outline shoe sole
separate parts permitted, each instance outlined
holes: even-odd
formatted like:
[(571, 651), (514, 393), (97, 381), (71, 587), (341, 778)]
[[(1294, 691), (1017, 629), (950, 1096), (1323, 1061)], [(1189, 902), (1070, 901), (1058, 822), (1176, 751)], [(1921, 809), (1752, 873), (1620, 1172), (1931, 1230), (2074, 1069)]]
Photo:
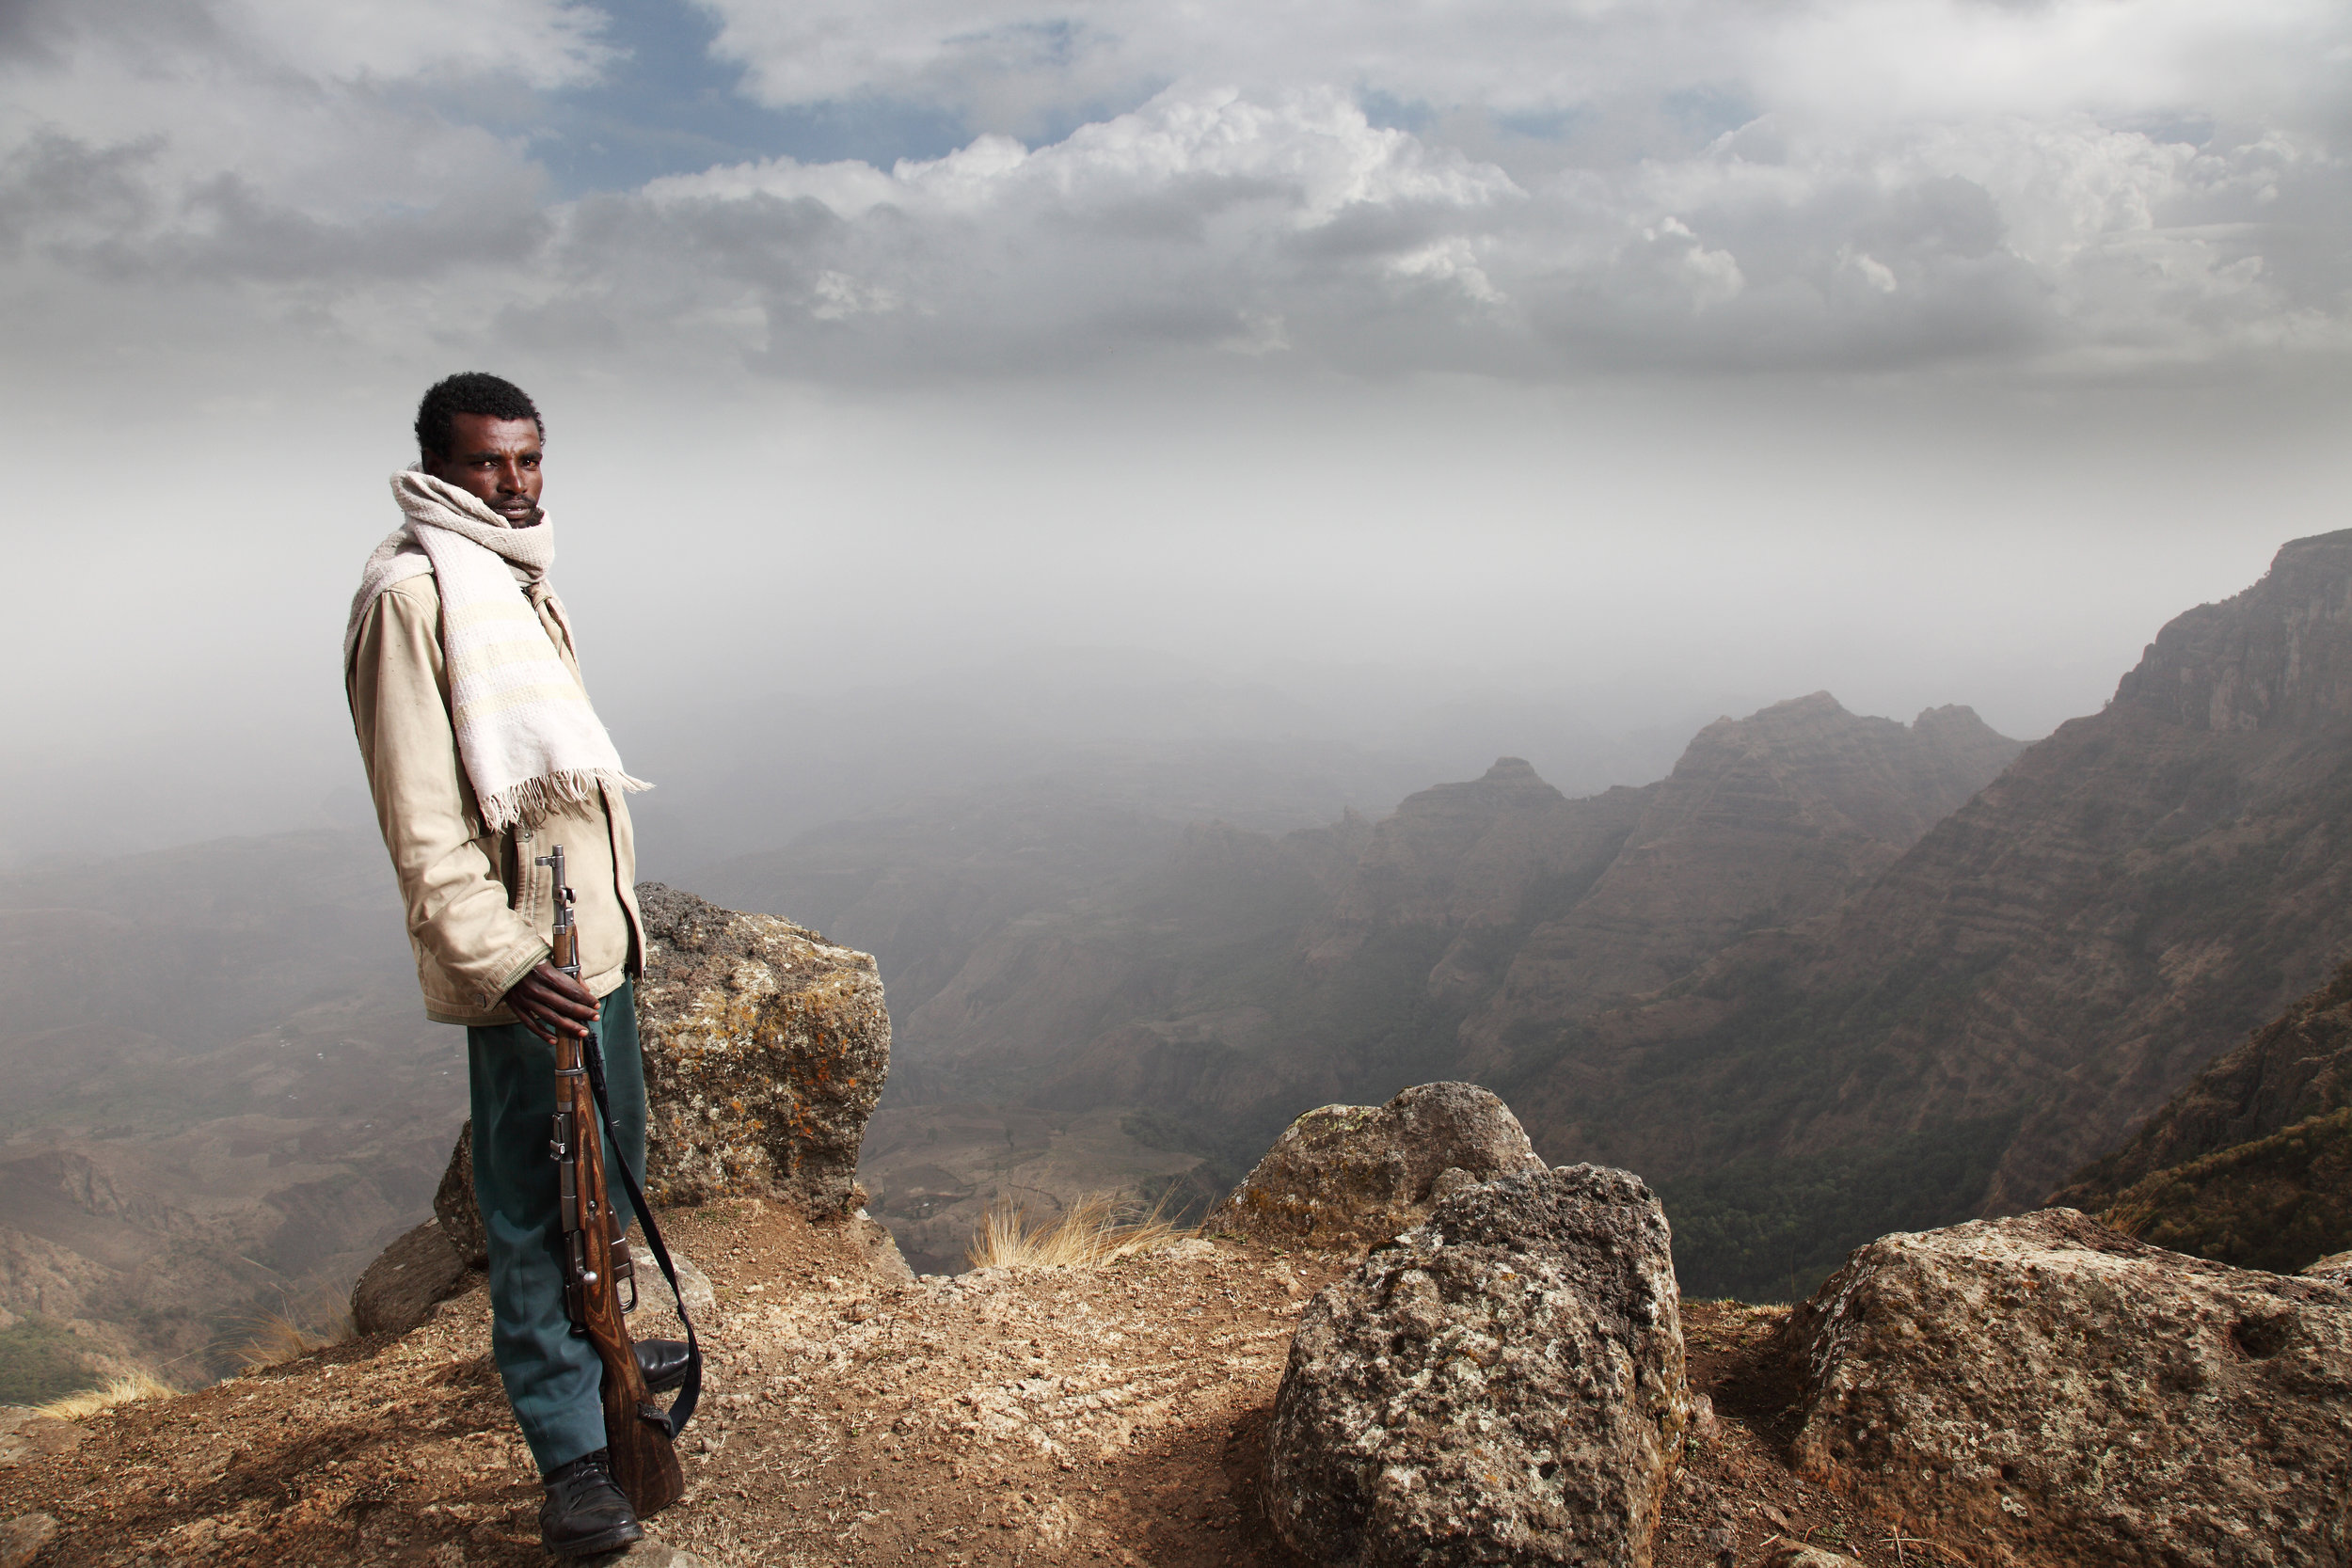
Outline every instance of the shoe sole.
[(641, 1524), (633, 1523), (617, 1527), (599, 1535), (564, 1545), (558, 1545), (543, 1539), (543, 1547), (559, 1558), (573, 1559), (608, 1553), (642, 1541), (644, 1533)]

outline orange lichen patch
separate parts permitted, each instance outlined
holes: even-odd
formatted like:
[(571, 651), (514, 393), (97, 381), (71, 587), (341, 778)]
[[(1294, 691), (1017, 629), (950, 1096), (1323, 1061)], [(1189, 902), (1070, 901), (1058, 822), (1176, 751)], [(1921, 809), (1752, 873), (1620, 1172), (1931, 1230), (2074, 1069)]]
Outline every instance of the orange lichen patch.
[(737, 1194), (781, 1193), (821, 1212), (850, 1206), (859, 1137), (886, 1074), (890, 1027), (872, 959), (775, 917), (734, 913), (663, 889), (647, 912), (649, 945), (642, 1017), (661, 1021), (647, 1031), (648, 1097), (665, 1108), (649, 1138), (650, 1192), (670, 1202), (694, 1202)]

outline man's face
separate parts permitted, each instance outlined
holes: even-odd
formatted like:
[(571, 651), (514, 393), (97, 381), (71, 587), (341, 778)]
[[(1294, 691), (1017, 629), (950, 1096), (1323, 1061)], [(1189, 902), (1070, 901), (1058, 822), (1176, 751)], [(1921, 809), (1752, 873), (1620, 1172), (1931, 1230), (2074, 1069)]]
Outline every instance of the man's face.
[(509, 420), (476, 414), (459, 414), (451, 418), (449, 451), (424, 454), (423, 471), (471, 493), (515, 528), (532, 524), (543, 486), (541, 438), (535, 420)]

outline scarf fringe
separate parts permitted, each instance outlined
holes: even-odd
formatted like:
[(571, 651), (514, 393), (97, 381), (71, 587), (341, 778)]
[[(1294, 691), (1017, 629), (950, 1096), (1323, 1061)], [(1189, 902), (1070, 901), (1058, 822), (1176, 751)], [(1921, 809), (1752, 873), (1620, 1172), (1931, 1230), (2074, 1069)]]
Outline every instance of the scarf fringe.
[(597, 803), (599, 788), (610, 787), (628, 793), (640, 793), (655, 786), (620, 771), (601, 769), (573, 769), (532, 777), (507, 789), (479, 798), (485, 824), (493, 832), (502, 832), (518, 825), (535, 825), (552, 812), (565, 806), (582, 806)]

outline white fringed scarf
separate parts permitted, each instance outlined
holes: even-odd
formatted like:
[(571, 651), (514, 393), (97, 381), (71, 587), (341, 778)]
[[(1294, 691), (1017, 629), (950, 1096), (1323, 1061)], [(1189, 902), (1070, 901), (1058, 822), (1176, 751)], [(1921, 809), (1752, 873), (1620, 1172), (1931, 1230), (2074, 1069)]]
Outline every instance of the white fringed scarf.
[(609, 735), (538, 616), (534, 595), (569, 632), (563, 608), (543, 580), (554, 558), (551, 522), (514, 529), (471, 494), (421, 471), (393, 474), (390, 483), (405, 520), (371, 555), (351, 608), (342, 654), (348, 670), (363, 619), (386, 587), (430, 571), (437, 580), (453, 721), (460, 759), (491, 831), (536, 821), (561, 803), (594, 803), (601, 784), (634, 793), (652, 786), (626, 773)]

